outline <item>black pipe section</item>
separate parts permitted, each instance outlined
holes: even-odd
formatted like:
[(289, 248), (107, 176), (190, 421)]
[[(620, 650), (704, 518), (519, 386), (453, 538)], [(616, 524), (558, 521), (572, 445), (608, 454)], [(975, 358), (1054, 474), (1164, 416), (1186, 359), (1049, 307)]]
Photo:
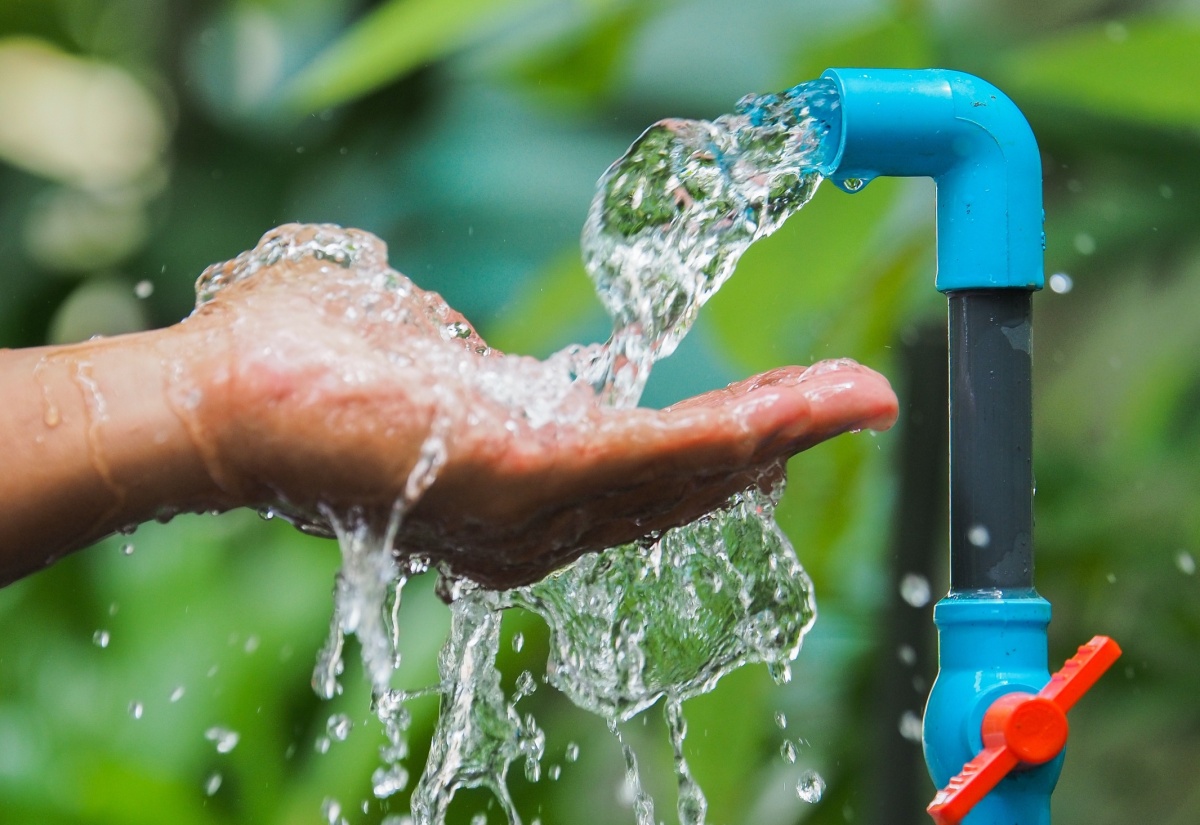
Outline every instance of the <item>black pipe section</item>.
[(1033, 508), (1031, 350), (1031, 292), (1023, 289), (966, 290), (949, 293), (950, 463), (950, 590), (954, 592), (1002, 591), (1004, 596), (1033, 589)]

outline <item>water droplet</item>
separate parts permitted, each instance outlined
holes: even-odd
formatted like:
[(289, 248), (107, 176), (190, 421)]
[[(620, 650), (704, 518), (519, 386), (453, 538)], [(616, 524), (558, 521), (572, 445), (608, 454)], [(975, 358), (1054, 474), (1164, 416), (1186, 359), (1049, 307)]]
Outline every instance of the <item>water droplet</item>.
[(330, 737), (323, 735), (317, 737), (314, 743), (314, 750), (319, 754), (327, 754), (331, 746), (331, 742)]
[(537, 758), (532, 755), (526, 757), (524, 764), (524, 774), (527, 781), (531, 783), (536, 783), (540, 781), (541, 773), (541, 765)]
[(110, 633), (106, 630), (101, 629), (94, 632), (92, 640), (95, 645), (101, 648), (107, 648), (110, 642)]
[(1164, 183), (1159, 186), (1159, 194), (1164, 199), (1169, 199), (1173, 198), (1173, 188), (1169, 185)]
[(472, 333), (472, 329), (467, 323), (460, 321), (456, 321), (448, 324), (443, 328), (443, 337), (450, 339), (465, 339), (470, 337)]
[(129, 704), (128, 709), (129, 714), (133, 719), (138, 720), (142, 718), (144, 711), (144, 706), (142, 702), (138, 701), (134, 701)]
[(1048, 284), (1052, 292), (1060, 294), (1065, 294), (1070, 292), (1073, 287), (1073, 279), (1065, 273), (1053, 273), (1048, 280)]
[(122, 544), (120, 548), (122, 554), (126, 556), (131, 556), (134, 552), (134, 545), (128, 542)]
[(485, 813), (480, 812), (475, 814), (474, 814), (471, 820), (471, 825), (487, 825), (487, 817)]
[(814, 770), (807, 770), (800, 777), (796, 785), (796, 793), (801, 800), (814, 804), (820, 801), (825, 790), (825, 780)]
[(785, 762), (789, 764), (794, 764), (797, 758), (797, 749), (795, 744), (790, 740), (784, 740), (780, 747), (780, 753)]
[(1187, 550), (1180, 550), (1176, 557), (1176, 565), (1181, 572), (1187, 575), (1193, 575), (1196, 571), (1196, 562), (1193, 556)]
[(327, 796), (323, 801), (321, 807), (322, 814), (328, 825), (338, 825), (343, 821), (341, 815), (341, 806), (339, 802)]
[(1078, 253), (1085, 256), (1093, 254), (1096, 250), (1096, 242), (1093, 236), (1085, 232), (1080, 232), (1075, 235), (1073, 242), (1075, 248)]
[(975, 524), (968, 529), (967, 536), (968, 541), (975, 547), (984, 548), (990, 544), (990, 533), (987, 527), (981, 524)]
[(185, 687), (181, 685), (177, 685), (172, 691), (169, 696), (169, 703), (176, 703), (185, 695)]
[(1117, 579), (1115, 573), (1111, 572), (1106, 574), (1106, 580), (1110, 585), (1116, 583)]
[(206, 778), (204, 785), (204, 791), (205, 795), (211, 797), (218, 791), (221, 786), (223, 779), (222, 774), (218, 772), (214, 772)]
[(902, 579), (899, 585), (899, 592), (905, 602), (915, 608), (923, 608), (931, 601), (931, 590), (929, 582), (924, 576), (914, 573), (908, 573)]
[(561, 775), (561, 766), (557, 764), (552, 764), (547, 771), (548, 776), (551, 781), (557, 781)]
[(1127, 27), (1122, 23), (1118, 21), (1109, 21), (1104, 28), (1105, 34), (1108, 39), (1115, 43), (1123, 43), (1128, 40), (1129, 34)]
[(574, 763), (578, 760), (580, 751), (578, 743), (573, 742), (569, 742), (566, 747), (565, 752), (565, 758), (568, 763)]
[(138, 282), (134, 288), (134, 293), (137, 298), (143, 299), (149, 298), (154, 292), (154, 283), (145, 279)]
[(392, 765), (387, 767), (381, 767), (375, 770), (372, 775), (372, 786), (374, 795), (380, 799), (385, 799), (407, 788), (409, 777), (408, 771), (401, 765)]
[(906, 710), (901, 716), (898, 724), (899, 732), (903, 738), (909, 741), (920, 743), (922, 740), (922, 722), (919, 716), (911, 710)]
[(239, 741), (240, 737), (237, 732), (227, 728), (219, 726), (214, 726), (207, 729), (204, 735), (207, 740), (214, 743), (217, 752), (222, 754), (231, 752), (235, 748)]
[(778, 685), (784, 685), (791, 681), (792, 675), (790, 663), (786, 661), (779, 660), (768, 663), (768, 671), (774, 682)]
[(352, 721), (348, 715), (344, 713), (338, 713), (330, 716), (327, 721), (327, 731), (330, 738), (337, 741), (345, 741), (349, 735), (353, 727)]
[(518, 632), (513, 635), (512, 640), (512, 647), (513, 651), (518, 653), (522, 650), (524, 643), (524, 637), (522, 633)]
[(910, 667), (916, 664), (917, 658), (915, 649), (909, 645), (901, 645), (897, 651), (898, 658), (903, 664)]
[(777, 727), (781, 730), (787, 729), (787, 719), (785, 714), (781, 711), (776, 711), (774, 714), (774, 720)]
[(255, 653), (258, 649), (260, 645), (260, 638), (256, 635), (251, 634), (245, 641), (243, 647), (244, 652), (248, 655)]
[(533, 693), (537, 689), (536, 681), (530, 671), (526, 670), (517, 676), (516, 685), (516, 693), (513, 701), (518, 700)]

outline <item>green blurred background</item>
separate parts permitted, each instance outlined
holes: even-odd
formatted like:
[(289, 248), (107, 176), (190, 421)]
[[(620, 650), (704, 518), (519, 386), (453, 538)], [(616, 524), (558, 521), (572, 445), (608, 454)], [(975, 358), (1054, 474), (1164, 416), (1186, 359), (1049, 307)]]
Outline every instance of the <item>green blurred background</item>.
[[(1200, 4), (1192, 0), (721, 0), (0, 0), (0, 346), (24, 346), (171, 324), (190, 310), (194, 277), (284, 221), (332, 221), (373, 231), (390, 243), (392, 264), (466, 313), (496, 347), (543, 355), (569, 342), (602, 339), (608, 326), (578, 260), (578, 236), (596, 177), (648, 123), (665, 116), (715, 117), (747, 92), (780, 90), (832, 66), (943, 66), (980, 74), (1008, 92), (1028, 115), (1044, 151), (1049, 272), (1067, 276), (1036, 298), (1036, 451), (1039, 588), (1055, 605), (1050, 658), (1058, 663), (1095, 632), (1116, 636), (1126, 656), (1072, 715), (1072, 751), (1055, 800), (1056, 823), (1200, 822), (1200, 579), (1200, 95)], [(387, 813), (368, 786), (381, 738), (352, 648), (343, 697), (326, 704), (312, 696), (308, 675), (328, 623), (336, 547), (247, 512), (142, 526), (0, 592), (0, 823), (321, 823), (321, 800), (338, 799), (351, 822), (378, 822)], [(900, 510), (901, 432), (846, 437), (795, 460), (780, 518), (816, 582), (821, 615), (786, 687), (776, 688), (760, 666), (734, 674), (711, 695), (688, 703), (690, 762), (708, 795), (712, 823), (916, 823), (929, 793), (913, 731), (935, 664), (928, 646), (932, 603), (945, 585), (935, 538), (925, 567), (895, 565), (896, 537), (924, 514)], [(911, 409), (901, 354), (944, 321), (944, 301), (933, 289), (932, 185), (881, 179), (853, 197), (824, 186), (809, 208), (749, 254), (676, 355), (657, 371), (646, 400), (655, 406), (775, 365), (847, 354), (891, 374)], [(561, 764), (561, 778), (511, 782), (523, 816), (546, 823), (632, 823), (618, 747), (602, 725), (544, 687), (523, 703), (549, 732), (546, 765)], [(406, 591), (404, 684), (430, 685), (448, 618), (427, 580)], [(664, 821), (674, 818), (670, 754), (659, 712), (628, 725)], [(504, 632), (526, 638), (520, 653), (504, 645), (506, 679), (545, 660), (544, 628), (514, 613)], [(422, 764), (436, 703), (414, 704), (413, 771)], [(801, 803), (793, 789), (803, 769), (817, 769), (829, 785), (821, 803)], [(347, 712), (356, 730), (320, 753), (327, 718)], [(487, 807), (487, 794), (463, 793), (453, 813), (463, 823)], [(217, 725), (239, 732), (237, 747), (220, 754), (204, 732)], [(931, 598), (910, 585), (903, 601), (896, 585), (909, 572), (931, 581)], [(803, 740), (795, 766), (778, 754), (783, 737)], [(577, 764), (564, 759), (567, 742), (581, 745)]]

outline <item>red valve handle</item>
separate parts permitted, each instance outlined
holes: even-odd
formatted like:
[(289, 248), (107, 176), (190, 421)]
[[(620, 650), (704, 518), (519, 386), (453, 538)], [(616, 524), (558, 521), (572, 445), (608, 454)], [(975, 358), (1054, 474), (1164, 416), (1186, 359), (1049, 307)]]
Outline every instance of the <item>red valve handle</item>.
[(937, 825), (956, 825), (1011, 771), (1021, 765), (1039, 765), (1054, 759), (1065, 746), (1068, 732), (1066, 713), (1120, 656), (1121, 650), (1115, 641), (1105, 636), (1096, 636), (1067, 661), (1038, 694), (1012, 693), (1000, 697), (988, 708), (983, 721), (984, 749), (939, 791), (927, 809)]

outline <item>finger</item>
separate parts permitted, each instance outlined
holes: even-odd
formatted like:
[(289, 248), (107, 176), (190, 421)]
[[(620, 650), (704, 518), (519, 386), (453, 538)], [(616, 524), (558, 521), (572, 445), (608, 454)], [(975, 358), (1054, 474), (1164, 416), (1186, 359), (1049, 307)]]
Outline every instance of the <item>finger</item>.
[(785, 457), (843, 432), (865, 428), (886, 429), (896, 420), (897, 401), (885, 377), (868, 368), (846, 360), (823, 362), (808, 368), (789, 367), (773, 370), (674, 406), (659, 413), (666, 422), (658, 448), (669, 453), (685, 447), (679, 428), (701, 435), (702, 449), (691, 455), (697, 470), (704, 470), (711, 459), (711, 469), (718, 469), (723, 460), (745, 465), (747, 458), (757, 464), (768, 458)]
[(637, 410), (603, 411), (585, 425), (564, 426), (510, 440), (494, 465), (493, 506), (521, 520), (556, 503), (584, 502), (596, 496), (610, 497), (640, 488), (665, 487), (676, 481), (736, 472), (793, 454), (841, 432), (867, 427), (886, 428), (895, 418), (896, 400), (886, 380), (876, 372), (847, 362), (816, 371), (791, 368), (774, 371), (662, 411)]
[(774, 388), (783, 389), (803, 386), (804, 392), (815, 412), (814, 421), (823, 424), (832, 424), (861, 415), (862, 426), (874, 429), (886, 429), (894, 423), (896, 403), (889, 383), (878, 373), (847, 358), (820, 362), (809, 367), (790, 366), (782, 367), (735, 382), (724, 388), (687, 399), (668, 408), (667, 412), (707, 407), (725, 406), (734, 399)]

